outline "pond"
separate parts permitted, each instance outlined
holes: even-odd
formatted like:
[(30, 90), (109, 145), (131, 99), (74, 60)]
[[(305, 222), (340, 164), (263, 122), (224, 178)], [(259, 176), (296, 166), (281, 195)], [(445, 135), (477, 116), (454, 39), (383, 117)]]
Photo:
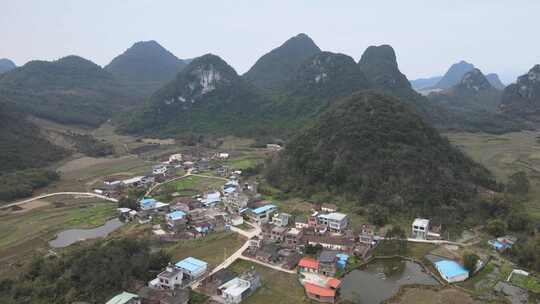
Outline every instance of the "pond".
[(108, 221), (103, 225), (95, 228), (89, 229), (71, 229), (63, 231), (57, 234), (56, 238), (49, 242), (49, 246), (55, 248), (61, 248), (66, 247), (76, 242), (85, 240), (90, 239), (98, 238), (107, 236), (110, 233), (122, 226), (123, 224), (117, 217)]
[(412, 284), (433, 285), (439, 285), (438, 281), (432, 277), (429, 273), (424, 272), (422, 267), (418, 263), (400, 259), (380, 259), (372, 262), (360, 269), (354, 270), (343, 277), (341, 289), (341, 297), (354, 303), (365, 304), (380, 303), (390, 298), (399, 291), (400, 286)]

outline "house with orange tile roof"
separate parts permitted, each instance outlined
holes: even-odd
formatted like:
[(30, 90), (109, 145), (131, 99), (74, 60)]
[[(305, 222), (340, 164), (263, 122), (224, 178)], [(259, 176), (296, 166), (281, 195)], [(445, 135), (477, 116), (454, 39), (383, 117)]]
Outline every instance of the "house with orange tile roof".
[(298, 266), (298, 271), (301, 273), (305, 272), (314, 273), (318, 273), (319, 267), (319, 261), (316, 259), (309, 257), (304, 257), (299, 261)]

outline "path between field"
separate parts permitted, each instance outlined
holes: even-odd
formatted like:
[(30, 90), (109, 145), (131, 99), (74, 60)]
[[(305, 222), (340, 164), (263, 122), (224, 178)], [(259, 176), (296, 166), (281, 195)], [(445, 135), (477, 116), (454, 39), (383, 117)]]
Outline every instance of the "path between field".
[(255, 228), (251, 231), (247, 231), (240, 229), (236, 227), (231, 227), (231, 231), (238, 233), (248, 238), (246, 242), (235, 252), (212, 270), (211, 272), (199, 279), (191, 283), (190, 286), (194, 289), (198, 288), (201, 282), (206, 278), (214, 274), (219, 271), (228, 267), (233, 264), (236, 260), (241, 259), (247, 260), (270, 268), (279, 271), (285, 272), (291, 274), (296, 274), (296, 271), (284, 269), (278, 266), (262, 262), (258, 260), (243, 256), (242, 253), (249, 247), (249, 243), (250, 239), (258, 235), (262, 232), (259, 226), (248, 222), (247, 223)]
[(181, 176), (173, 178), (169, 180), (159, 183), (156, 184), (149, 188), (149, 189), (145, 194), (145, 196), (149, 196), (154, 190), (165, 184), (178, 180), (191, 176), (213, 179), (217, 179), (225, 181), (228, 181), (228, 179), (221, 177), (212, 176), (197, 174), (192, 174), (192, 169), (188, 169), (187, 173)]
[(42, 199), (55, 196), (64, 195), (70, 195), (87, 197), (91, 197), (98, 198), (112, 202), (118, 203), (118, 200), (116, 199), (105, 196), (99, 194), (87, 192), (57, 192), (55, 193), (45, 194), (37, 196), (32, 198), (17, 202), (1, 206), (0, 205), (0, 209), (4, 209), (9, 208), (14, 206), (18, 206), (24, 204), (41, 199)]

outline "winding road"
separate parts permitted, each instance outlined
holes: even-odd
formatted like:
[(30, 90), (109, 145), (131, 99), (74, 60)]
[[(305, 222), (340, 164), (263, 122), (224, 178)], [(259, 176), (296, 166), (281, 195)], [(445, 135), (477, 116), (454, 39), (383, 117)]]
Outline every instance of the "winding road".
[(4, 209), (9, 208), (14, 206), (18, 206), (24, 204), (34, 201), (50, 197), (64, 195), (68, 195), (88, 197), (92, 197), (101, 199), (116, 203), (119, 201), (116, 199), (112, 198), (102, 195), (96, 193), (86, 192), (55, 192), (57, 193), (44, 194), (21, 201), (16, 202), (1, 206), (0, 205), (0, 209)]

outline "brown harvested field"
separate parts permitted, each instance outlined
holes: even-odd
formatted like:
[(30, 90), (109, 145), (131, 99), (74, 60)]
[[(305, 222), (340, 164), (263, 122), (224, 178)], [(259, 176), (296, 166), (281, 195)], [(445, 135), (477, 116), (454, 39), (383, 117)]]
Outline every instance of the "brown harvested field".
[(454, 288), (446, 288), (438, 291), (424, 288), (407, 288), (404, 292), (388, 302), (390, 304), (472, 304), (476, 303), (469, 294)]
[(27, 212), (34, 209), (46, 206), (50, 204), (48, 201), (42, 200), (38, 200), (23, 204), (19, 206), (22, 209), (14, 211), (13, 210), (12, 214), (18, 214)]
[(149, 138), (145, 138), (141, 140), (143, 141), (142, 142), (149, 144), (170, 145), (174, 145), (176, 143), (174, 139), (157, 139)]

